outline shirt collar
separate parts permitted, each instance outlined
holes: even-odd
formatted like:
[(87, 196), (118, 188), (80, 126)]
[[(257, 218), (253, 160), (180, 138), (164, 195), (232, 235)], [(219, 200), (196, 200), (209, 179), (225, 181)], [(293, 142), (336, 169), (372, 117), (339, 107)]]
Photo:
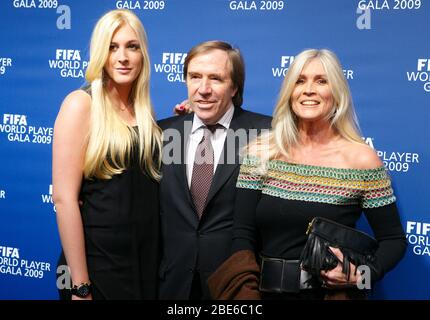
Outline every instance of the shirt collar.
[[(218, 121), (217, 123), (223, 126), (224, 129), (228, 129), (230, 125), (234, 112), (234, 108), (233, 104), (231, 104), (227, 111), (224, 114)], [(197, 130), (205, 125), (199, 117), (194, 112), (193, 123), (191, 133), (192, 134), (194, 134)]]

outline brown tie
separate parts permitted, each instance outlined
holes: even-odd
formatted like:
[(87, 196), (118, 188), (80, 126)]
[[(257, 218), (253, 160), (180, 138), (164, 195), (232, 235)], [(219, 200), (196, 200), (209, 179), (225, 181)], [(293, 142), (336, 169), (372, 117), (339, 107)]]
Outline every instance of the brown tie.
[(214, 167), (214, 153), (210, 138), (212, 133), (221, 125), (217, 124), (203, 127), (204, 133), (203, 137), (196, 149), (190, 189), (191, 193), (199, 219), (201, 218), (212, 182)]

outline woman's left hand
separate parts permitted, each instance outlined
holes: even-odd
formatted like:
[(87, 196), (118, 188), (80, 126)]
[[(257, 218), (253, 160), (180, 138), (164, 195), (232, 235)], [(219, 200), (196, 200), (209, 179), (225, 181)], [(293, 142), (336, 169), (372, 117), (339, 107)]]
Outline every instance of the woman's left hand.
[(173, 113), (176, 115), (184, 115), (193, 112), (193, 111), (192, 107), (187, 99), (178, 104), (177, 103), (173, 109)]
[(346, 274), (342, 273), (343, 253), (337, 248), (329, 247), (331, 251), (342, 263), (339, 262), (335, 268), (326, 272), (327, 271), (321, 271), (321, 276), (323, 280), (323, 286), (330, 288), (343, 288), (348, 287), (355, 286), (359, 283), (360, 279), (360, 274), (358, 271), (356, 274), (356, 266), (350, 262), (350, 275), (349, 280)]

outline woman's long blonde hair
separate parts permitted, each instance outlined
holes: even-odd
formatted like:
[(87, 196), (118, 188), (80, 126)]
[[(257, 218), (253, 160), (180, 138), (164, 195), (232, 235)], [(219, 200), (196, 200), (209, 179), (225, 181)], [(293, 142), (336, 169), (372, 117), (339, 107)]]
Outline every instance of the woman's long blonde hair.
[(363, 143), (348, 84), (343, 72), (340, 62), (334, 53), (325, 49), (319, 50), (313, 49), (303, 51), (297, 55), (290, 66), (283, 82), (276, 106), (274, 111), (272, 123), (272, 130), (267, 134), (262, 135), (249, 145), (245, 151), (252, 154), (258, 155), (262, 158), (263, 162), (283, 156), (288, 158), (290, 148), (294, 147), (298, 142), (298, 120), (292, 108), (291, 101), (291, 97), (297, 81), (305, 64), (314, 59), (319, 59), (324, 67), (333, 96), (333, 107), (327, 117), (334, 129), (338, 132), (340, 136), (348, 140)]
[[(136, 141), (138, 141), (140, 168), (145, 169), (150, 177), (159, 180), (160, 176), (159, 170), (161, 161), (161, 131), (155, 121), (149, 91), (150, 69), (150, 63), (147, 46), (147, 38), (143, 25), (135, 14), (127, 10), (113, 10), (102, 16), (96, 25), (92, 35), (90, 49), (90, 60), (86, 72), (86, 81), (90, 83), (92, 100), (90, 126), (87, 149), (84, 162), (84, 178), (94, 177), (104, 179), (109, 179), (114, 175), (122, 173), (126, 168), (132, 154)], [(103, 70), (108, 57), (111, 40), (115, 30), (127, 24), (134, 30), (138, 39), (143, 59), (142, 69), (131, 90), (129, 100), (133, 102), (138, 131), (132, 130), (118, 115), (106, 89), (107, 75)]]

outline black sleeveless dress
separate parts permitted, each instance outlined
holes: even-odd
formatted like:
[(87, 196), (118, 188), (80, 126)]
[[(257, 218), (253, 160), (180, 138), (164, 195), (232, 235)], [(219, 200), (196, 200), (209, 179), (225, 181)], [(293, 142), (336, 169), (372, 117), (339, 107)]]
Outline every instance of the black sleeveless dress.
[[(81, 189), (81, 199), (83, 203), (81, 211), (84, 230), (86, 254), (89, 276), (93, 286), (93, 299), (157, 299), (157, 276), (159, 261), (159, 233), (158, 183), (143, 172), (138, 163), (136, 154), (131, 159), (127, 170), (121, 174), (113, 176), (111, 180), (84, 180)], [(71, 296), (69, 290), (60, 290), (60, 298), (70, 300)], [(58, 264), (62, 265), (66, 262), (62, 253)]]

